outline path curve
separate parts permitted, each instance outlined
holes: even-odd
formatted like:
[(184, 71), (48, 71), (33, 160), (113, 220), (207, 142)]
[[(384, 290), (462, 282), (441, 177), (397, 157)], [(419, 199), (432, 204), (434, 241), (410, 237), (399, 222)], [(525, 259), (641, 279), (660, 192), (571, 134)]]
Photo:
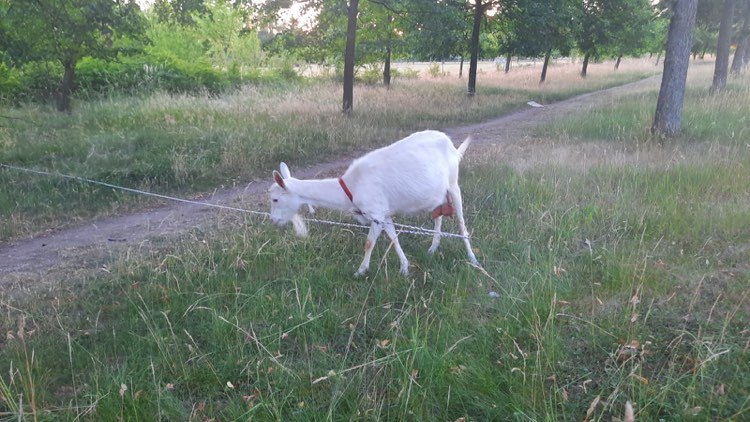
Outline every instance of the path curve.
[[(172, 203), (156, 209), (118, 216), (99, 219), (93, 222), (28, 239), (22, 239), (0, 245), (0, 292), (7, 293), (16, 289), (27, 290), (33, 288), (38, 280), (55, 278), (54, 275), (103, 267), (113, 255), (121, 253), (126, 247), (137, 247), (157, 238), (183, 233), (215, 218), (220, 211), (214, 208), (184, 203)], [(493, 145), (518, 139), (533, 128), (550, 121), (577, 113), (588, 108), (605, 105), (624, 95), (657, 88), (661, 77), (657, 75), (645, 79), (611, 88), (580, 95), (539, 108), (529, 107), (489, 121), (443, 130), (456, 141), (471, 135), (476, 145)], [(263, 211), (266, 207), (263, 198), (270, 181), (252, 181), (247, 187), (222, 190), (212, 195), (206, 202)], [(335, 174), (344, 170), (355, 156), (351, 155), (334, 161), (318, 164), (294, 171), (296, 176), (306, 178)], [(478, 149), (469, 149), (468, 154), (476, 153)]]

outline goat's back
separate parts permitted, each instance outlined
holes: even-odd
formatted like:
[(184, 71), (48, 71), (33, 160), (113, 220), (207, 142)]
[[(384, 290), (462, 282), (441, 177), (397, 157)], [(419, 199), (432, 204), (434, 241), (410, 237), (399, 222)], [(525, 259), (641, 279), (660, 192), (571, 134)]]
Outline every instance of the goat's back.
[(354, 196), (354, 202), (362, 211), (383, 212), (388, 215), (395, 214), (409, 214), (429, 211), (444, 203), (449, 186), (458, 183), (458, 167), (460, 155), (448, 136), (438, 131), (425, 131), (415, 133), (386, 147), (375, 150), (355, 160), (343, 175)]

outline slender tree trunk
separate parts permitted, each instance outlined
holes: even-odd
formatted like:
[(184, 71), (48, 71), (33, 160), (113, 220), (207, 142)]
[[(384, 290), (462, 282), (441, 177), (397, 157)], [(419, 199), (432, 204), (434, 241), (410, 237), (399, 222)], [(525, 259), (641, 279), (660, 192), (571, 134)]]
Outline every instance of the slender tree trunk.
[(590, 57), (590, 53), (586, 52), (584, 58), (582, 68), (581, 73), (580, 71), (580, 76), (584, 78), (587, 76), (587, 69)]
[(661, 52), (662, 51), (658, 52), (656, 61), (655, 66), (658, 66), (660, 62), (661, 56)]
[(728, 74), (730, 49), (732, 26), (732, 17), (734, 9), (734, 0), (724, 0), (721, 19), (719, 37), (717, 45), (717, 53), (715, 62), (715, 66), (712, 84), (710, 89), (711, 93), (723, 90), (726, 86)]
[(750, 1), (748, 1), (744, 13), (744, 20), (735, 52), (731, 67), (731, 75), (739, 75), (750, 57)]
[(481, 26), (481, 22), (484, 15), (484, 5), (481, 0), (475, 0), (475, 4), (473, 24), (470, 49), (471, 51), (469, 72), (468, 89), (468, 96), (474, 96), (476, 92), (476, 84), (479, 49), (479, 38)]
[(681, 118), (685, 89), (687, 73), (690, 59), (691, 41), (692, 30), (696, 21), (697, 0), (676, 0), (673, 4), (673, 14), (670, 22), (667, 41), (663, 73), (652, 130), (655, 135), (671, 137), (679, 133), (681, 125)]
[(343, 96), (343, 113), (348, 116), (353, 111), (353, 91), (354, 79), (355, 43), (359, 0), (350, 0), (348, 8), (347, 36), (346, 41), (344, 67)]
[(458, 77), (460, 78), (458, 79), (462, 79), (463, 73), (464, 61), (464, 57), (463, 53), (460, 57), (459, 73)]
[(508, 52), (506, 56), (506, 59), (504, 71), (506, 74), (509, 73), (511, 62), (512, 57), (510, 52)]
[(620, 69), (619, 68), (620, 62), (621, 64), (622, 55), (619, 55), (616, 60), (616, 62), (614, 68), (616, 70)]
[(546, 54), (544, 59), (542, 71), (540, 79), (540, 84), (544, 82), (545, 82), (547, 73), (548, 66), (551, 55), (551, 48)]
[(67, 61), (63, 64), (64, 68), (64, 73), (56, 94), (56, 106), (58, 111), (70, 113), (72, 109), (71, 102), (71, 95), (74, 87), (75, 79), (75, 61)]
[(386, 52), (385, 59), (383, 74), (383, 83), (385, 87), (390, 88), (391, 80), (391, 48), (389, 44), (386, 48)]

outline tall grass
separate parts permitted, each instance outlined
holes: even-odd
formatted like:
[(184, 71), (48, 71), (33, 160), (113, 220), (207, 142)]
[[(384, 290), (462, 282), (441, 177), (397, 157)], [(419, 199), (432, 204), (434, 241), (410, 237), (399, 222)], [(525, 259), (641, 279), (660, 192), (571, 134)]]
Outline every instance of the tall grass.
[[(398, 260), (385, 243), (376, 247), (372, 270), (364, 280), (353, 278), (364, 234), (313, 225), (309, 238), (303, 239), (231, 216), (212, 227), (197, 228), (178, 239), (166, 239), (140, 252), (125, 254), (104, 273), (76, 275), (59, 289), (22, 302), (1, 301), (0, 332), (8, 333), (0, 342), (0, 417), (13, 420), (28, 417), (65, 419), (270, 420), (610, 420), (624, 417), (627, 402), (632, 404), (637, 420), (744, 420), (750, 415), (747, 339), (750, 261), (748, 207), (750, 171), (747, 149), (722, 147), (733, 142), (686, 137), (664, 146), (639, 143), (638, 137), (624, 139), (615, 147), (602, 128), (584, 166), (578, 156), (530, 160), (502, 146), (468, 154), (461, 171), (467, 218), (484, 272), (467, 265), (461, 242), (445, 239), (436, 257), (426, 254), (431, 239), (403, 235), (401, 241), (413, 264), (410, 278), (398, 277)], [(572, 135), (561, 138), (528, 138), (519, 142), (534, 154), (548, 156), (583, 145)], [(676, 149), (686, 150), (697, 142), (706, 142), (709, 154), (696, 153), (688, 159), (659, 160)], [(692, 93), (686, 106), (699, 110), (695, 103), (720, 100)], [(627, 103), (611, 107), (611, 116), (628, 113)], [(639, 97), (641, 109), (650, 106), (648, 97)], [(561, 121), (548, 133), (560, 133)]]
[[(536, 81), (537, 68), (515, 70), (507, 75), (496, 72), (479, 75), (479, 95), (471, 100), (465, 94), (465, 81), (454, 77), (396, 81), (391, 90), (370, 86), (357, 87), (354, 118), (345, 118), (339, 111), (340, 95), (338, 83), (310, 81), (283, 86), (254, 86), (223, 96), (201, 95), (193, 96), (158, 93), (144, 97), (119, 97), (78, 103), (72, 116), (60, 114), (47, 107), (28, 105), (20, 108), (2, 110), (0, 114), (11, 118), (3, 120), (0, 162), (78, 175), (117, 184), (169, 193), (188, 194), (212, 189), (218, 186), (233, 186), (266, 174), (282, 160), (299, 165), (332, 158), (354, 150), (365, 150), (388, 143), (414, 130), (429, 128), (438, 129), (494, 117), (520, 106), (530, 99), (545, 102), (638, 79), (652, 72), (652, 66), (634, 61), (629, 70), (617, 72), (602, 69), (585, 80), (576, 77), (574, 65), (561, 65), (551, 70), (550, 82), (540, 86)], [(140, 206), (140, 199), (114, 193), (106, 189), (3, 171), (0, 175), (0, 239), (23, 236)]]

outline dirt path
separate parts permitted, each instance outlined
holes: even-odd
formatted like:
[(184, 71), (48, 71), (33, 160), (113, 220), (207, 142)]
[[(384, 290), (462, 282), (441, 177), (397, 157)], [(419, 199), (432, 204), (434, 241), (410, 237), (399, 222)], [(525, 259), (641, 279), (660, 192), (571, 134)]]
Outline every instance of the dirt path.
[[(106, 269), (106, 263), (129, 248), (138, 248), (153, 241), (180, 234), (213, 220), (221, 213), (228, 212), (193, 204), (173, 203), (157, 209), (133, 214), (101, 219), (85, 225), (66, 229), (50, 234), (0, 245), (0, 292), (26, 291), (38, 287), (40, 281), (57, 284), (68, 275), (99, 268)], [(508, 115), (481, 123), (443, 130), (455, 140), (471, 135), (475, 143), (467, 155), (476, 154), (484, 148), (518, 140), (534, 128), (551, 121), (593, 107), (606, 106), (625, 94), (644, 91), (658, 86), (660, 76), (654, 76), (640, 81), (596, 92), (585, 94), (539, 108), (529, 107)], [(207, 202), (234, 206), (256, 210), (265, 210), (266, 206), (263, 195), (269, 184), (268, 179), (251, 182), (247, 187), (219, 191), (210, 197)], [(295, 171), (295, 176), (305, 178), (336, 174), (345, 169), (353, 157), (346, 157)], [(514, 156), (505, 156), (504, 160), (513, 160)]]

